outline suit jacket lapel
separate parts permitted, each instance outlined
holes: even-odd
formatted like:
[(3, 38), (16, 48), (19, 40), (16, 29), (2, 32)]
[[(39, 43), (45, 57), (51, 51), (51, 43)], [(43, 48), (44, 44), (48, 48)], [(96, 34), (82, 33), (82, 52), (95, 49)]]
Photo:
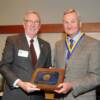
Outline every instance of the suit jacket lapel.
[(21, 46), (22, 48), (26, 50), (29, 50), (29, 46), (26, 38), (24, 34), (20, 36), (21, 40), (20, 38)]
[(29, 47), (25, 34), (24, 34), (20, 36), (21, 40), (20, 38), (21, 44), (22, 49), (28, 51), (29, 53), (29, 57), (28, 55), (30, 61), (31, 60), (32, 62), (31, 57)]
[(40, 47), (40, 56), (35, 67), (43, 67), (39, 65), (41, 65), (41, 62), (43, 62), (45, 55), (45, 51), (43, 45), (44, 47), (44, 45), (38, 37), (38, 39)]
[(69, 64), (71, 64), (73, 60), (74, 61), (76, 58), (77, 56), (78, 58), (77, 54), (78, 56), (84, 47), (84, 45), (85, 39), (84, 41), (85, 37), (85, 34), (82, 39), (81, 39), (77, 45), (77, 46), (74, 51), (69, 61)]

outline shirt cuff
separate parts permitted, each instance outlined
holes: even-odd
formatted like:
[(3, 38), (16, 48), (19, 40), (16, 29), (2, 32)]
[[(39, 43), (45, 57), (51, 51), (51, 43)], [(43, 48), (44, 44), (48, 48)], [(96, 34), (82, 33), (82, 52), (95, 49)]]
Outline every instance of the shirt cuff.
[(16, 79), (13, 84), (13, 87), (18, 88), (19, 86), (17, 84), (19, 80), (20, 82), (20, 79)]

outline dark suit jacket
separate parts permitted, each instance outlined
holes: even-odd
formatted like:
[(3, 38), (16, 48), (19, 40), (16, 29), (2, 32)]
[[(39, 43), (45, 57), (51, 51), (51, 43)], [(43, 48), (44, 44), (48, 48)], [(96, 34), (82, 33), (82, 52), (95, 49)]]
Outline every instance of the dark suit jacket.
[[(31, 94), (28, 94), (23, 91), (19, 88), (17, 88), (17, 89), (13, 87), (13, 84), (15, 80), (19, 78), (20, 79), (24, 81), (31, 81), (33, 71), (35, 70), (35, 68), (39, 67), (47, 67), (51, 66), (51, 49), (49, 43), (48, 43), (45, 41), (39, 38), (38, 39), (40, 47), (40, 52), (41, 50), (40, 56), (35, 67), (32, 66), (31, 56), (29, 51), (29, 47), (25, 36), (23, 33), (22, 35), (20, 35), (8, 37), (6, 43), (5, 48), (3, 54), (2, 61), (0, 63), (0, 71), (3, 75), (6, 80), (7, 84), (5, 87), (5, 91), (4, 93), (3, 100), (30, 100), (30, 96), (31, 98), (33, 95), (33, 99), (31, 100), (42, 100), (42, 94), (44, 94), (40, 91), (41, 92), (35, 92)], [(27, 54), (24, 55), (25, 52), (29, 53), (28, 54), (28, 57)], [(19, 53), (20, 51), (23, 52), (24, 52), (23, 54)], [(39, 97), (40, 95), (40, 99)]]
[[(68, 62), (65, 75), (65, 82), (72, 82), (73, 84), (73, 90), (68, 93), (70, 94), (66, 94), (64, 100), (96, 100), (95, 90), (96, 89), (94, 88), (100, 84), (100, 42), (85, 35), (82, 39), (78, 44), (73, 53), (69, 61)], [(65, 68), (66, 60), (66, 53), (65, 40), (60, 40), (62, 41), (57, 42), (55, 52), (55, 66), (59, 68)]]

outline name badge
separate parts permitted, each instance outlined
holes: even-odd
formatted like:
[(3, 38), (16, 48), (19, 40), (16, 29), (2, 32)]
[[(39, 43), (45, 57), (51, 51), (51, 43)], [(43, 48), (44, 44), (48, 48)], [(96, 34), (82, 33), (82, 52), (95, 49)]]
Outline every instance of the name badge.
[(24, 50), (19, 50), (18, 52), (18, 56), (23, 57), (28, 57), (29, 52)]

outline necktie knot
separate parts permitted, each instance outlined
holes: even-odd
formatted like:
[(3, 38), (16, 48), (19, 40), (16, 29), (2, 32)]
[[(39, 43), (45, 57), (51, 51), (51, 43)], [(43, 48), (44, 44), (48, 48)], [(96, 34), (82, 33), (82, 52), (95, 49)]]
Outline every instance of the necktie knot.
[(72, 38), (71, 40), (70, 38), (70, 42), (72, 45), (74, 40)]
[(72, 39), (70, 39), (70, 48), (72, 48), (74, 40)]
[(34, 40), (32, 39), (31, 38), (30, 43), (33, 43)]

